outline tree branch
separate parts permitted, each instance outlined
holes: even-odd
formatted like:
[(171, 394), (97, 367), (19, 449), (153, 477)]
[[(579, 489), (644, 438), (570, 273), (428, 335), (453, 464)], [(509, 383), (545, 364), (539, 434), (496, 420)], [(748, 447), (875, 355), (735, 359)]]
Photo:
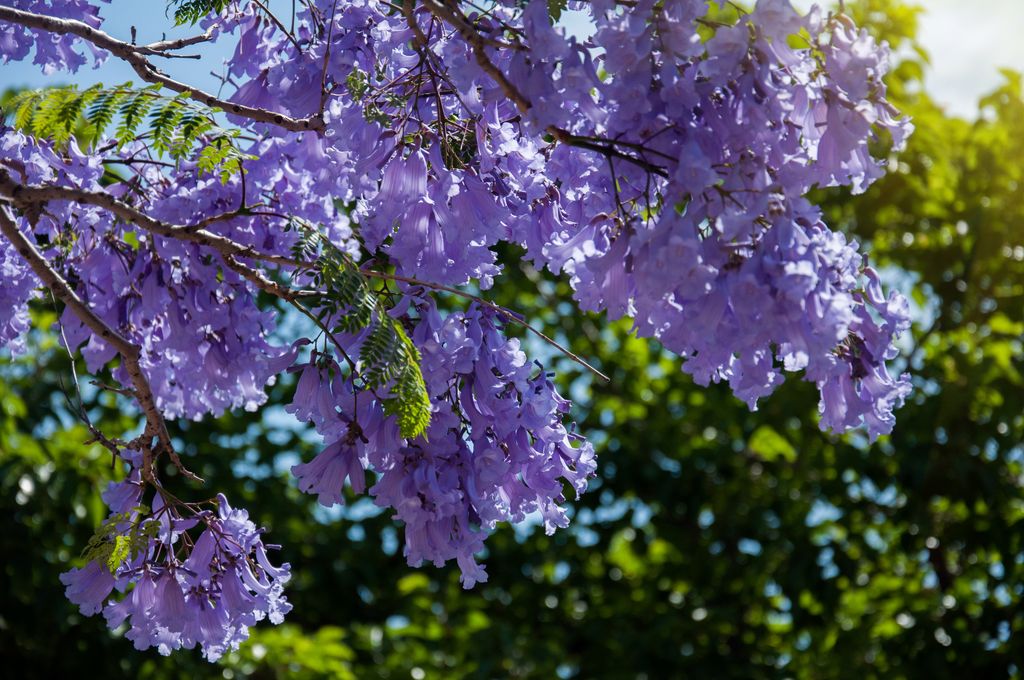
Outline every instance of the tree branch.
[(14, 181), (6, 170), (0, 167), (0, 197), (7, 198), (17, 205), (40, 203), (56, 200), (70, 201), (104, 208), (126, 222), (134, 224), (154, 234), (191, 242), (214, 249), (223, 255), (248, 257), (285, 266), (299, 267), (307, 265), (292, 258), (261, 253), (250, 247), (205, 230), (204, 226), (244, 213), (232, 212), (223, 217), (219, 216), (204, 219), (196, 225), (181, 226), (159, 221), (103, 192), (93, 192), (71, 187), (22, 185)]
[(6, 21), (29, 28), (55, 33), (75, 35), (109, 52), (128, 63), (144, 81), (161, 85), (210, 106), (220, 108), (225, 112), (259, 122), (271, 124), (292, 131), (318, 131), (323, 129), (324, 121), (319, 113), (303, 118), (296, 119), (284, 114), (231, 102), (175, 80), (155, 67), (144, 55), (149, 54), (159, 54), (177, 43), (189, 44), (188, 39), (166, 43), (156, 43), (156, 49), (152, 46), (139, 47), (117, 39), (83, 22), (27, 12), (9, 7), (0, 6), (0, 21)]
[(302, 297), (301, 293), (281, 285), (265, 276), (262, 271), (250, 267), (241, 263), (232, 255), (222, 254), (222, 258), (227, 266), (260, 289), (289, 303), (293, 303)]
[[(194, 225), (185, 226), (173, 225), (156, 220), (105, 193), (87, 191), (69, 187), (50, 186), (44, 187), (18, 184), (11, 179), (9, 174), (0, 166), (0, 197), (6, 198), (18, 205), (28, 205), (54, 200), (74, 201), (107, 209), (125, 221), (158, 235), (191, 242), (214, 249), (222, 256), (226, 265), (262, 290), (293, 304), (300, 298), (320, 293), (313, 291), (292, 291), (269, 279), (261, 272), (238, 262), (237, 257), (247, 257), (255, 260), (298, 269), (309, 269), (316, 263), (262, 252), (223, 236), (209, 232)], [(359, 270), (365, 276), (402, 282), (456, 295), (472, 300), (495, 311), (508, 320), (524, 327), (571, 359), (606, 381), (608, 377), (583, 359), (509, 310), (492, 302), (453, 287), (427, 282), (409, 277), (366, 269)], [(207, 224), (220, 220), (206, 218), (199, 224)], [(231, 212), (225, 218), (235, 215)]]

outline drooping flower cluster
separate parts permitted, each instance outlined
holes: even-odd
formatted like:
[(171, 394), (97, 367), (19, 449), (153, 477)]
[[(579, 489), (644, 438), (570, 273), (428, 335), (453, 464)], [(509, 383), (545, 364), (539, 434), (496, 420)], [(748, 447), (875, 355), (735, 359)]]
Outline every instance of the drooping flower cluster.
[[(128, 623), (126, 635), (140, 651), (153, 647), (165, 656), (175, 649), (201, 647), (204, 657), (213, 662), (248, 638), (248, 628), (265, 618), (278, 625), (291, 608), (283, 594), (283, 587), (290, 577), (290, 565), (274, 566), (269, 562), (259, 529), (250, 521), (246, 510), (232, 508), (223, 494), (217, 497), (217, 511), (201, 510), (172, 501), (168, 505), (158, 489), (151, 512), (142, 504), (143, 490), (138, 469), (134, 468), (125, 481), (111, 484), (103, 496), (112, 513), (109, 523), (117, 536), (131, 543), (123, 553), (89, 561), (85, 567), (61, 574), (67, 596), (85, 616), (102, 612), (111, 629)], [(194, 542), (188, 531), (197, 526), (205, 527)], [(110, 599), (114, 589), (124, 594), (120, 600)], [(141, 463), (137, 455), (131, 458), (134, 465)]]
[[(139, 246), (133, 247), (123, 241), (132, 228), (117, 222), (107, 211), (54, 200), (33, 219), (32, 232), (49, 240), (73, 267), (78, 293), (100, 318), (142, 347), (141, 363), (151, 380), (159, 408), (169, 417), (198, 418), (233, 408), (254, 410), (267, 399), (262, 388), (293, 361), (295, 356), (267, 342), (275, 327), (275, 314), (258, 309), (254, 293), (239, 276), (224, 271), (196, 245), (145, 233), (137, 234)], [(70, 157), (64, 158), (19, 132), (7, 131), (0, 146), (0, 162), (13, 181), (31, 185), (61, 184), (90, 191), (99, 191), (103, 167), (97, 154), (81, 154), (75, 145), (69, 146)], [(150, 196), (152, 202), (139, 206), (157, 219), (186, 224), (196, 217), (196, 198), (216, 210), (222, 183), (206, 177), (187, 199), (188, 186)], [(96, 371), (116, 355), (114, 348), (100, 338), (72, 311), (66, 308), (61, 321), (70, 346), (82, 346), (88, 369)], [(5, 277), (1, 294), (12, 298), (10, 327), (24, 328), (25, 302), (35, 282), (23, 260), (12, 256), (1, 261), (11, 274)], [(233, 234), (240, 241), (269, 240), (259, 219), (239, 220)], [(167, 181), (150, 169), (151, 181)], [(127, 383), (123, 366), (118, 376)]]
[[(866, 423), (872, 439), (891, 430), (893, 408), (901, 404), (909, 381), (890, 377), (884, 365), (895, 350), (858, 355), (874, 381), (841, 391), (825, 386), (851, 373), (844, 347), (864, 342), (854, 318), (868, 317), (863, 296), (855, 293), (872, 274), (863, 268), (856, 244), (830, 232), (803, 196), (812, 186), (849, 185), (860, 192), (883, 171), (867, 150), (873, 128), (887, 131), (898, 148), (911, 128), (884, 99), (888, 52), (841, 16), (824, 20), (817, 10), (802, 18), (785, 0), (762, 0), (751, 13), (702, 42), (694, 29), (706, 10), (703, 2), (681, 0), (666, 3), (640, 2), (629, 12), (616, 11), (613, 3), (592, 3), (597, 30), (591, 42), (608, 77), (599, 79), (577, 41), (552, 28), (539, 3), (531, 3), (523, 16), (530, 51), (507, 51), (507, 73), (525, 99), (546, 104), (529, 108), (530, 119), (539, 130), (560, 129), (587, 140), (615, 140), (604, 160), (592, 147), (555, 149), (542, 171), (563, 199), (534, 202), (534, 219), (522, 239), (536, 262), (570, 274), (582, 308), (634, 318), (638, 333), (655, 337), (686, 359), (683, 367), (701, 383), (724, 380), (752, 407), (783, 381), (783, 371), (800, 370), (822, 390), (823, 425), (841, 431)], [(808, 47), (795, 50), (786, 39), (804, 30), (810, 37)], [(908, 325), (905, 315), (889, 324), (897, 334)], [(503, 179), (523, 176), (521, 159)], [(489, 76), (477, 72), (463, 91)], [(500, 109), (504, 92), (495, 92), (493, 106)], [(491, 128), (503, 141), (510, 131)]]
[[(64, 183), (77, 187), (94, 187), (101, 173), (98, 160), (80, 153), (75, 149), (65, 158), (54, 152), (48, 145), (35, 143), (32, 139), (0, 122), (0, 172), (18, 181), (30, 184)], [(31, 268), (6, 238), (0, 245), (0, 347), (7, 346), (14, 352), (24, 351), (24, 335), (29, 329), (28, 303), (39, 283)], [(72, 204), (65, 202), (51, 203), (46, 211), (32, 211), (19, 226), (25, 234), (39, 234), (53, 243), (70, 243), (66, 224), (80, 220), (79, 225), (110, 221), (97, 211), (87, 210), (79, 212), (73, 221)]]
[(412, 566), (427, 561), (439, 566), (452, 559), (457, 559), (465, 588), (487, 579), (486, 571), (473, 558), (498, 522), (520, 522), (536, 511), (549, 534), (569, 523), (563, 506), (563, 482), (581, 494), (596, 468), (592, 446), (562, 425), (570, 404), (560, 397), (540, 363), (530, 363), (517, 340), (504, 337), (496, 312), (475, 304), (468, 309), (442, 318), (429, 298), (406, 299), (419, 318), (413, 337), (422, 351), (423, 372), (434, 407), (431, 425), (421, 438), (403, 440), (393, 420), (386, 417), (379, 398), (343, 379), (341, 366), (315, 351), (301, 373), (290, 411), (302, 420), (312, 422), (328, 444), (314, 460), (292, 468), (301, 490), (318, 495), (320, 503), (328, 506), (343, 502), (346, 479), (355, 493), (365, 492), (365, 471), (378, 472), (379, 480), (368, 490), (377, 505), (392, 508), (405, 525), (405, 556)]
[[(885, 100), (889, 52), (842, 14), (797, 13), (787, 0), (757, 0), (751, 13), (723, 5), (710, 21), (705, 0), (570, 1), (592, 19), (592, 36), (571, 36), (551, 21), (547, 0), (496, 3), (485, 13), (457, 3), (311, 0), (300, 4), (291, 31), (268, 15), (263, 4), (239, 0), (202, 19), (196, 42), (237, 40), (226, 74), (237, 87), (226, 103), (206, 94), (195, 105), (220, 107), (234, 128), (212, 136), (220, 118), (178, 105), (196, 93), (164, 80), (181, 98), (148, 93), (105, 112), (100, 94), (80, 108), (93, 121), (147, 111), (160, 132), (99, 138), (89, 150), (0, 128), (0, 219), (15, 219), (18, 234), (37, 245), (53, 272), (96, 318), (67, 305), (59, 323), (94, 372), (121, 355), (113, 376), (141, 399), (140, 379), (153, 394), (144, 435), (132, 444), (159, 459), (166, 447), (154, 418), (197, 418), (235, 408), (256, 409), (279, 372), (299, 373), (292, 413), (324, 436), (323, 452), (293, 469), (300, 487), (328, 506), (365, 491), (405, 525), (405, 554), (410, 564), (458, 562), (466, 588), (487, 578), (475, 557), (498, 522), (521, 522), (534, 513), (549, 532), (568, 524), (562, 489), (582, 493), (595, 469), (593, 447), (564, 424), (569, 408), (547, 373), (503, 333), (510, 313), (482, 303), (442, 316), (430, 295), (469, 283), (485, 291), (501, 277), (494, 245), (521, 245), (534, 265), (568, 276), (580, 308), (633, 319), (636, 331), (677, 352), (698, 383), (725, 381), (752, 409), (793, 371), (820, 388), (820, 425), (838, 432), (864, 426), (871, 439), (890, 431), (910, 384), (889, 373), (896, 337), (908, 327), (907, 301), (883, 290), (853, 241), (830, 230), (805, 195), (815, 186), (845, 185), (860, 193), (884, 171), (868, 145), (884, 137), (898, 149), (912, 127)], [(221, 497), (216, 513), (165, 500), (154, 471), (135, 458), (129, 481), (108, 490), (112, 546), (151, 523), (158, 531), (112, 569), (97, 559), (63, 576), (70, 596), (88, 614), (103, 610), (112, 627), (127, 623), (136, 646), (169, 650), (200, 644), (211, 659), (234, 647), (254, 621), (288, 611), (280, 590), (289, 573), (268, 564), (256, 527)], [(87, 39), (25, 26), (0, 10), (0, 41), (5, 61), (32, 55), (43, 70), (77, 70), (97, 48)], [(28, 326), (27, 303), (41, 278), (6, 239), (0, 249), (0, 343), (16, 349)], [(101, 25), (97, 6), (85, 0), (0, 0), (0, 6)], [(409, 384), (429, 396), (429, 428), (409, 433), (397, 416)], [(412, 382), (362, 357), (417, 357)], [(313, 324), (284, 340), (278, 318), (286, 308)], [(137, 64), (175, 46), (135, 48)], [(112, 332), (139, 349), (134, 359), (108, 340)], [(195, 150), (167, 150), (195, 132)], [(144, 488), (155, 493), (152, 510), (139, 510)], [(106, 602), (113, 589), (129, 590), (120, 602)]]
[[(118, 252), (121, 267), (110, 267), (113, 254), (104, 246), (97, 247), (82, 262), (82, 289), (96, 312), (117, 328), (140, 329), (130, 335), (137, 338), (143, 349), (142, 365), (152, 381), (159, 407), (169, 417), (199, 418), (207, 414), (221, 414), (225, 409), (242, 408), (253, 411), (267, 399), (263, 389), (294, 357), (270, 345), (265, 338), (274, 330), (274, 314), (258, 309), (253, 293), (235, 281), (217, 281), (218, 266), (204, 263), (196, 247), (155, 238), (152, 251)], [(75, 346), (89, 339), (91, 331), (66, 310), (62, 319), (69, 341)], [(91, 370), (95, 370), (114, 357), (113, 347), (97, 344), (83, 351)], [(105, 295), (106, 291), (116, 291), (116, 296)]]

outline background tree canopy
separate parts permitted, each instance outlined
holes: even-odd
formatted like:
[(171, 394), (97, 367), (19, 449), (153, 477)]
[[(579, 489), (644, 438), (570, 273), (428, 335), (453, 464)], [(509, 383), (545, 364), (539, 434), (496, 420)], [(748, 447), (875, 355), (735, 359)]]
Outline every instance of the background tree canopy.
[[(498, 303), (539, 313), (536, 322), (612, 378), (600, 386), (568, 360), (553, 358), (582, 428), (599, 448), (600, 475), (575, 507), (573, 527), (548, 538), (541, 530), (502, 528), (488, 543), (489, 582), (463, 592), (455, 567), (411, 569), (400, 556), (394, 522), (364, 498), (335, 513), (296, 489), (287, 469), (314, 454), (320, 442), (280, 416), (293, 383), (279, 383), (264, 411), (176, 425), (174, 433), (197, 473), (254, 513), (295, 569), (288, 595), (296, 608), (282, 627), (257, 627), (241, 650), (211, 667), (195, 651), (164, 659), (110, 635), (101, 618), (84, 619), (65, 597), (58, 578), (105, 514), (98, 494), (118, 471), (73, 414), (79, 405), (68, 356), (52, 333), (33, 330), (28, 357), (0, 362), (0, 550), (5, 587), (0, 593), (0, 659), (22, 677), (108, 677), (401, 678), (580, 677), (836, 678), (1017, 677), (1024, 662), (1024, 467), (1024, 384), (1024, 201), (1024, 96), (1020, 74), (1006, 72), (1004, 86), (984, 99), (982, 117), (974, 123), (946, 116), (920, 87), (926, 57), (913, 42), (919, 11), (879, 0), (864, 0), (849, 8), (855, 18), (906, 56), (890, 80), (894, 101), (913, 117), (917, 131), (889, 174), (862, 196), (821, 192), (830, 223), (860, 238), (891, 284), (910, 294), (919, 309), (904, 351), (916, 388), (892, 435), (869, 447), (859, 436), (827, 436), (816, 428), (814, 389), (794, 379), (752, 414), (724, 388), (695, 388), (671, 355), (630, 336), (628, 327), (569, 312), (570, 289), (520, 265), (518, 253), (505, 253), (506, 265), (518, 274), (504, 278), (495, 292)], [(131, 429), (121, 403), (82, 384), (84, 406), (95, 423)], [(39, 303), (36, 328), (51, 328), (54, 308)]]

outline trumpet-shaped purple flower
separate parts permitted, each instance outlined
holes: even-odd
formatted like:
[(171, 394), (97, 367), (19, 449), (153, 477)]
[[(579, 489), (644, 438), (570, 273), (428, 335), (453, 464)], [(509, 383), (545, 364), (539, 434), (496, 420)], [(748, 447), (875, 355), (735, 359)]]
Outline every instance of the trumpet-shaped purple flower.
[(65, 594), (70, 601), (79, 606), (81, 613), (88, 616), (99, 612), (103, 607), (106, 599), (114, 589), (115, 581), (108, 568), (95, 561), (91, 561), (83, 568), (75, 568), (61, 574), (60, 580), (66, 587)]
[[(43, 73), (50, 74), (64, 70), (74, 72), (87, 63), (87, 58), (80, 50), (84, 47), (86, 52), (90, 53), (97, 68), (107, 57), (106, 52), (72, 35), (32, 31), (19, 25), (0, 21), (0, 58), (4, 64), (25, 59), (34, 50), (33, 63), (41, 67)], [(6, 0), (3, 4), (20, 10), (82, 21), (94, 28), (98, 28), (102, 23), (98, 8), (89, 0)]]

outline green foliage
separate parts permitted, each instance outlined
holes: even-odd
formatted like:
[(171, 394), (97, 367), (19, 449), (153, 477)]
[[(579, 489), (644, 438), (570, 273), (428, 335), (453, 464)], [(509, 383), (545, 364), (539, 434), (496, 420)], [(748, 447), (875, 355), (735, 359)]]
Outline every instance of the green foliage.
[(422, 435), (429, 426), (432, 408), (420, 367), (421, 357), (401, 322), (389, 315), (384, 292), (374, 288), (367, 277), (352, 260), (308, 225), (297, 225), (304, 235), (292, 251), (295, 256), (305, 260), (318, 251), (317, 266), (313, 279), (316, 288), (325, 291), (315, 301), (319, 311), (318, 318), (321, 323), (333, 323), (332, 333), (354, 333), (366, 329), (366, 338), (360, 347), (358, 373), (365, 387), (371, 390), (386, 390), (383, 400), (385, 413), (396, 416), (402, 436), (410, 439)]
[(111, 515), (104, 521), (89, 540), (81, 558), (86, 562), (96, 561), (103, 565), (112, 573), (127, 559), (133, 559), (147, 549), (150, 539), (155, 538), (159, 531), (159, 522), (152, 520), (143, 520), (144, 516), (148, 515), (149, 509), (145, 506), (138, 506), (130, 511)]
[(60, 87), (35, 90), (28, 90), (14, 95), (4, 102), (5, 111), (13, 111), (13, 122), (14, 126), (36, 136), (48, 138), (59, 146), (65, 144), (76, 129), (81, 129), (82, 115), (88, 105), (98, 95), (98, 87), (93, 87), (81, 92), (75, 87)]
[(235, 658), (231, 658), (225, 665), (229, 668), (242, 670), (259, 665), (267, 666), (269, 675), (276, 677), (288, 677), (294, 680), (320, 680), (327, 677), (333, 680), (358, 680), (352, 668), (356, 653), (346, 642), (346, 632), (341, 626), (324, 626), (309, 635), (298, 626), (286, 623), (280, 626), (254, 628), (251, 640)]
[(797, 452), (791, 444), (771, 426), (764, 425), (757, 428), (750, 436), (748, 444), (751, 451), (766, 461), (771, 462), (781, 459), (791, 463), (797, 459)]
[[(346, 87), (353, 99), (358, 102), (363, 102), (363, 116), (369, 122), (375, 122), (385, 126), (390, 125), (391, 120), (389, 115), (382, 109), (374, 98), (366, 98), (367, 94), (371, 91), (370, 74), (354, 66), (346, 79)], [(403, 105), (403, 100), (395, 92), (387, 91), (383, 95), (386, 102), (392, 105)], [(379, 71), (374, 75), (380, 82), (385, 76), (384, 72)]]
[(243, 170), (242, 162), (253, 157), (239, 150), (236, 143), (240, 131), (218, 125), (215, 118), (219, 110), (207, 107), (182, 95), (168, 96), (161, 94), (159, 85), (136, 88), (130, 82), (111, 88), (96, 85), (80, 91), (75, 85), (24, 91), (14, 95), (4, 102), (4, 109), (13, 112), (13, 124), (28, 134), (51, 141), (58, 146), (66, 145), (73, 134), (81, 145), (94, 145), (109, 132), (119, 148), (132, 141), (143, 140), (160, 157), (168, 156), (176, 162), (193, 157), (198, 146), (197, 164), (201, 172), (218, 173), (223, 183)]
[(233, 0), (168, 0), (167, 5), (169, 11), (173, 9), (175, 25), (192, 25), (197, 23), (212, 12), (217, 13), (221, 12), (231, 4)]
[(232, 175), (244, 172), (243, 161), (253, 159), (251, 155), (240, 153), (230, 139), (226, 137), (215, 137), (201, 151), (197, 160), (197, 166), (201, 172), (213, 173), (219, 169), (219, 177), (222, 183), (226, 184)]
[[(145, 118), (150, 108), (155, 104), (155, 100), (158, 96), (158, 87), (151, 86), (137, 91), (127, 90), (113, 100), (114, 105), (118, 105), (118, 114), (120, 118), (120, 122), (115, 131), (114, 136), (120, 146), (137, 138), (137, 132), (139, 125)], [(48, 131), (45, 126), (35, 125), (32, 133), (40, 137), (46, 137)], [(69, 88), (73, 93), (75, 89), (73, 86)], [(97, 137), (103, 134), (100, 130)]]

